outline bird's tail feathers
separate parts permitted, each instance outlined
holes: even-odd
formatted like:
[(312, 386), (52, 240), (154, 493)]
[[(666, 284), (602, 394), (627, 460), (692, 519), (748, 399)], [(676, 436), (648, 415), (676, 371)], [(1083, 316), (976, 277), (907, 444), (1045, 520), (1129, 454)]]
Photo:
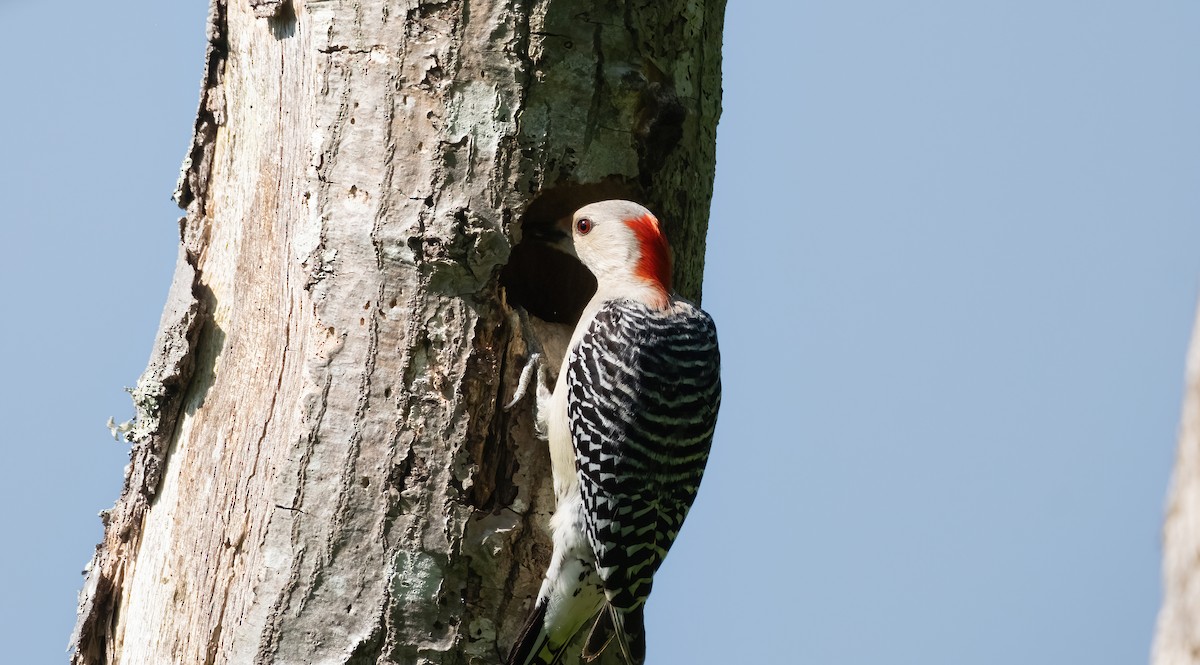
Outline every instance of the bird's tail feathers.
[(560, 644), (552, 644), (550, 633), (546, 625), (546, 618), (548, 607), (547, 601), (543, 599), (538, 602), (522, 630), (507, 659), (507, 665), (558, 665), (562, 660), (569, 646), (576, 642), (573, 638), (578, 628), (565, 640)]
[(556, 660), (554, 653), (548, 649), (548, 642), (549, 634), (545, 625), (545, 619), (548, 605), (545, 599), (540, 599), (527, 620), (506, 661), (507, 665), (549, 665)]
[(644, 624), (644, 606), (639, 606), (628, 612), (622, 612), (615, 609), (611, 610), (616, 627), (615, 634), (619, 646), (626, 661), (630, 665), (644, 665), (646, 648)]

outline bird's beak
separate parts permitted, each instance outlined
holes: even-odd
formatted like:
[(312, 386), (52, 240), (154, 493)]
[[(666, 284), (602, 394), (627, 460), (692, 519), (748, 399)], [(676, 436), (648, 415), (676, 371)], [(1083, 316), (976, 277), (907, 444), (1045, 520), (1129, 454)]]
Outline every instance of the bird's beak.
[(558, 220), (552, 225), (537, 226), (527, 230), (526, 234), (531, 240), (542, 243), (551, 247), (574, 258), (578, 258), (574, 246), (571, 231), (572, 217), (565, 217)]

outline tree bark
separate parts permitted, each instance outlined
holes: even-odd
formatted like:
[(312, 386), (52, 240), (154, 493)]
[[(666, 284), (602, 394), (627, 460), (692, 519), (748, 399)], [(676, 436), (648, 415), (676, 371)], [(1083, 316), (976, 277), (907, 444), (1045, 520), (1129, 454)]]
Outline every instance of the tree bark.
[(1182, 411), (1177, 454), (1164, 528), (1163, 551), (1164, 600), (1159, 616), (1152, 657), (1153, 665), (1200, 665), (1200, 312), (1198, 312), (1187, 363), (1185, 396)]
[(133, 445), (122, 496), (104, 517), (107, 532), (88, 568), (73, 644), (73, 663), (500, 663), (529, 609), (550, 550), (544, 527), (553, 503), (546, 446), (533, 435), (529, 400), (509, 413), (500, 408), (530, 353), (544, 350), (555, 370), (572, 323), (591, 292), (582, 266), (521, 240), (589, 201), (618, 197), (640, 200), (657, 212), (674, 244), (678, 290), (698, 300), (715, 157), (723, 0), (485, 0), (441, 2), (214, 0), (209, 16), (207, 65), (193, 141), (175, 197), (185, 210), (177, 269), (149, 366), (134, 392), (136, 415), (127, 434)]

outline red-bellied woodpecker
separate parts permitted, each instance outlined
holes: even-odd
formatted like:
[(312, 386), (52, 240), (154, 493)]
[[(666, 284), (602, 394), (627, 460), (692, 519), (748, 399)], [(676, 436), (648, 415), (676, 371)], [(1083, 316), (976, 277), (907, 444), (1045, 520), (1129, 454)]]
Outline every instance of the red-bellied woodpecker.
[(571, 223), (575, 254), (597, 278), (598, 288), (575, 329), (552, 394), (539, 389), (539, 416), (547, 425), (557, 505), (551, 523), (554, 547), (550, 564), (531, 615), (509, 657), (509, 665), (557, 664), (574, 637), (590, 620), (593, 624), (582, 654), (590, 662), (615, 638), (627, 662), (639, 665), (646, 659), (643, 611), (656, 572), (670, 548), (697, 493), (710, 448), (720, 401), (719, 353), (714, 323), (704, 311), (670, 293), (671, 264), (668, 246), (655, 217), (642, 206), (628, 201), (603, 201), (577, 210)]

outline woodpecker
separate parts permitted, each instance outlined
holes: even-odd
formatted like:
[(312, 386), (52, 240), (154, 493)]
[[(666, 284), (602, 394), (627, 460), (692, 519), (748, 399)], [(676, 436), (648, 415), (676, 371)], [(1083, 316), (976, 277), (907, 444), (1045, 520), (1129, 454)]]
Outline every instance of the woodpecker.
[(645, 661), (644, 608), (653, 580), (696, 496), (711, 445), (721, 397), (718, 345), (714, 323), (704, 311), (671, 293), (671, 260), (668, 244), (654, 215), (637, 203), (612, 199), (578, 209), (571, 222), (574, 253), (595, 276), (599, 287), (577, 323), (552, 394), (539, 384), (538, 415), (548, 434), (557, 508), (550, 521), (554, 550), (533, 610), (509, 656), (508, 665), (551, 665), (560, 662), (573, 639), (590, 621), (592, 625), (581, 656), (590, 663), (615, 639), (627, 664), (640, 665)]

